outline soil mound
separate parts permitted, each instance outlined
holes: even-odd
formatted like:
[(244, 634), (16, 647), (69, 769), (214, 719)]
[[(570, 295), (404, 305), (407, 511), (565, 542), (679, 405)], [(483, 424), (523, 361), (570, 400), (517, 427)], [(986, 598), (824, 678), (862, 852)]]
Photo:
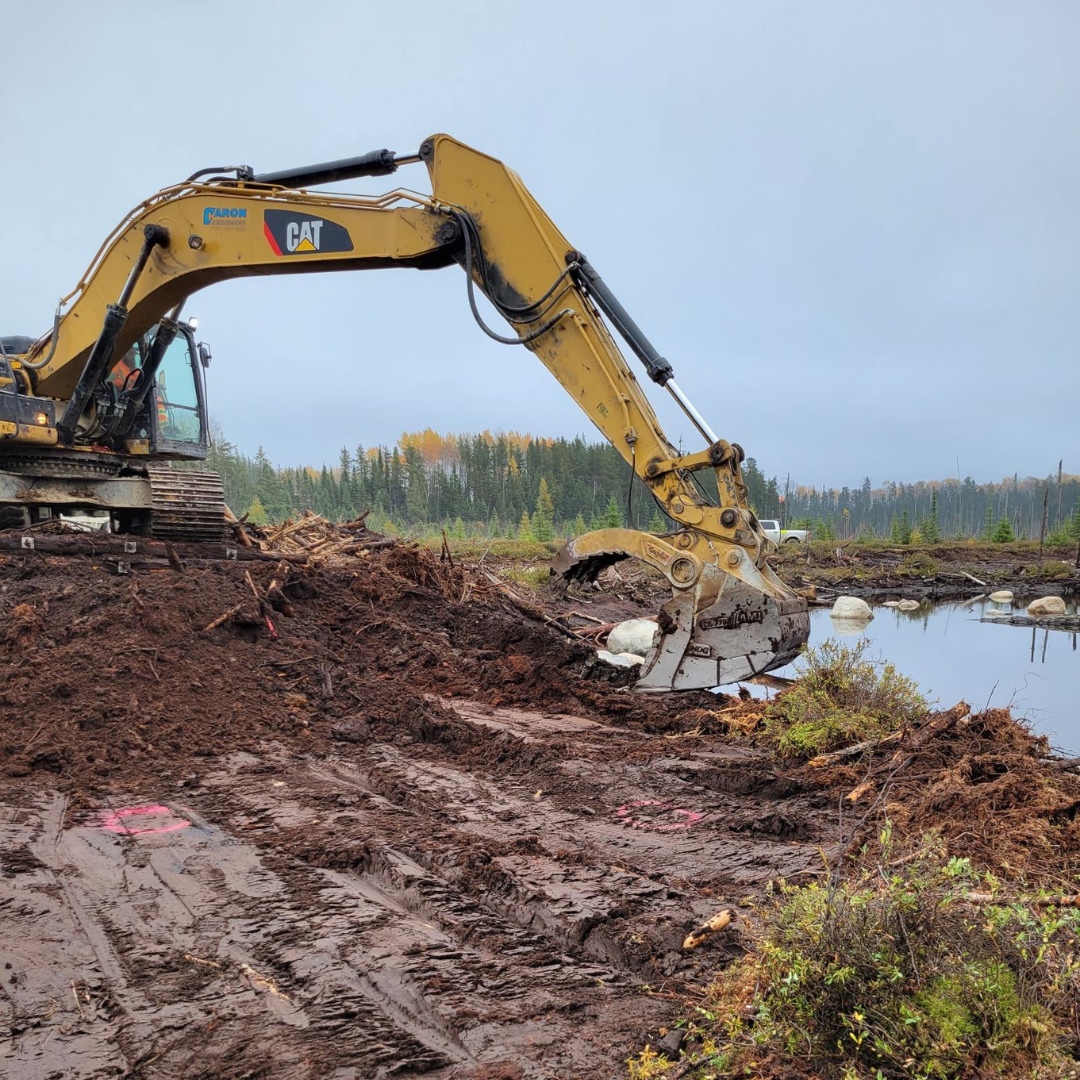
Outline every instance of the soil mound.
[(480, 699), (492, 707), (512, 705), (566, 712), (585, 710), (617, 722), (663, 731), (702, 694), (652, 699), (581, 677), (593, 656), (592, 648), (561, 635), (508, 588), (413, 544), (389, 543), (313, 565), (192, 559), (138, 573), (117, 573), (117, 563), (91, 557), (9, 556), (0, 566), (0, 603), (7, 614), (0, 634), (1, 704), (8, 718), (0, 731), (0, 769), (10, 778), (48, 771), (51, 783), (75, 787), (106, 780), (120, 784), (145, 774), (149, 765), (166, 776), (192, 768), (192, 760), (239, 750), (255, 751), (270, 738), (313, 752), (365, 729), (383, 737), (418, 727), (453, 724), (453, 715), (428, 697)]

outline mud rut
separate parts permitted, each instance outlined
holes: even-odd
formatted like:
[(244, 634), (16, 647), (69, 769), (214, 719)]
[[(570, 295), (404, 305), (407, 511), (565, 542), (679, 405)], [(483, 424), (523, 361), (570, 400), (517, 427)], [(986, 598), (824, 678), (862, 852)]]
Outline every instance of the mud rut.
[[(801, 791), (750, 750), (677, 737), (699, 695), (656, 701), (579, 678), (585, 652), (476, 587), (422, 553), (392, 551), (362, 571), (298, 570), (290, 587), (295, 613), (272, 642), (255, 616), (207, 636), (197, 630), (244, 592), (238, 567), (142, 576), (137, 587), (80, 561), (10, 562), (2, 568), (7, 621), (0, 852), (0, 1074), (13, 1077), (335, 1077), (591, 1078), (625, 1076), (624, 1060), (676, 1014), (671, 992), (704, 980), (739, 949), (739, 928), (687, 953), (681, 941), (700, 922), (779, 877), (815, 872), (836, 828), (829, 797)], [(121, 636), (131, 663), (112, 656)]]

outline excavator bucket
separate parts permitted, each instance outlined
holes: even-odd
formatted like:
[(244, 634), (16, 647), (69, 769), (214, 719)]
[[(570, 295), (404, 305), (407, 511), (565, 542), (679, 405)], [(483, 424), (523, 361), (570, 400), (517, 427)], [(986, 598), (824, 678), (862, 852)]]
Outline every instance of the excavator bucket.
[(625, 558), (639, 557), (665, 574), (672, 586), (672, 598), (662, 606), (657, 618), (658, 632), (634, 689), (649, 692), (706, 689), (748, 679), (784, 665), (796, 658), (809, 636), (808, 605), (777, 578), (768, 566), (757, 567), (745, 559), (734, 574), (677, 549), (665, 539), (629, 530), (601, 530), (570, 541), (555, 560), (554, 570), (568, 581), (592, 579), (603, 567)]
[(644, 691), (688, 690), (730, 684), (782, 666), (796, 658), (809, 636), (809, 617), (805, 601), (798, 598), (776, 599), (709, 565), (703, 569), (704, 589), (677, 590), (661, 610), (658, 620), (661, 632), (646, 660), (635, 688)]

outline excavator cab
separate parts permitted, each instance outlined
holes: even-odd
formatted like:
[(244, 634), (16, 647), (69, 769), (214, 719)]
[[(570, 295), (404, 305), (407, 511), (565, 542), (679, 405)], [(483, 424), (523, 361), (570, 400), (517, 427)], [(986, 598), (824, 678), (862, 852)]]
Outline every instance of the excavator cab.
[(184, 327), (169, 346), (157, 371), (152, 412), (153, 435), (151, 443), (152, 453), (202, 459), (206, 456), (208, 445), (208, 428), (203, 368), (190, 326)]
[(194, 326), (189, 323), (180, 326), (177, 334), (165, 348), (153, 374), (153, 387), (143, 396), (139, 393), (141, 381), (154, 353), (153, 343), (158, 329), (138, 340), (112, 367), (103, 383), (98, 414), (119, 418), (125, 414), (125, 401), (134, 395), (142, 397), (138, 412), (126, 426), (123, 435), (127, 450), (134, 455), (149, 453), (164, 458), (201, 460), (206, 457), (209, 443), (203, 356), (208, 354), (207, 346), (195, 347)]

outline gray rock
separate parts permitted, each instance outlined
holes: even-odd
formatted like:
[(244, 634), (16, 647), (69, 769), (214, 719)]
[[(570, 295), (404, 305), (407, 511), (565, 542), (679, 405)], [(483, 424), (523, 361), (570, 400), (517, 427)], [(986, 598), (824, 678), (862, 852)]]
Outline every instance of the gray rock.
[(686, 1038), (686, 1030), (681, 1028), (673, 1028), (666, 1033), (658, 1042), (659, 1048), (672, 1058), (679, 1053)]
[(643, 663), (643, 657), (629, 653), (613, 653), (609, 650), (600, 649), (597, 653), (598, 659), (614, 667), (623, 668), (629, 668), (637, 666)]
[(654, 637), (658, 630), (657, 624), (654, 620), (638, 618), (624, 621), (616, 625), (608, 634), (607, 649), (613, 654), (630, 653), (644, 658), (652, 647)]

